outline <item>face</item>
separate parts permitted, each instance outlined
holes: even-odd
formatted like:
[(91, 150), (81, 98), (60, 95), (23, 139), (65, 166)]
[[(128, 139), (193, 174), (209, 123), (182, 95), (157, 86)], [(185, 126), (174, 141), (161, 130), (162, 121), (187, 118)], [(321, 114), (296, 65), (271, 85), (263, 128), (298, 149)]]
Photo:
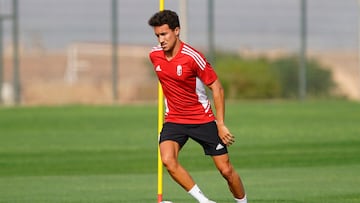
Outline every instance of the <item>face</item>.
[(162, 48), (165, 52), (171, 52), (174, 48), (177, 42), (179, 34), (179, 29), (178, 27), (173, 30), (171, 30), (167, 24), (165, 24), (161, 26), (155, 26), (154, 28), (154, 32)]

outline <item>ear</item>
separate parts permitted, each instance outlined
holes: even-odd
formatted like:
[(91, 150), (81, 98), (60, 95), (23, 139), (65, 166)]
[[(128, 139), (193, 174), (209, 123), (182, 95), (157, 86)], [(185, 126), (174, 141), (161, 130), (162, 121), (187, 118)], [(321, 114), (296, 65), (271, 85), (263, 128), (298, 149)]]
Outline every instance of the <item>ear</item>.
[(180, 27), (176, 27), (174, 30), (176, 36), (179, 37), (180, 33)]

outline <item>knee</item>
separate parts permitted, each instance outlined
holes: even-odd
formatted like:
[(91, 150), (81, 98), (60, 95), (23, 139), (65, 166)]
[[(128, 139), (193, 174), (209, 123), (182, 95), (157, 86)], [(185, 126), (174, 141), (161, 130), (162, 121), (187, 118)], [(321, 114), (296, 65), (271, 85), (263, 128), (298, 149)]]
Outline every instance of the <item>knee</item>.
[(176, 170), (178, 163), (179, 162), (175, 159), (177, 158), (171, 157), (162, 157), (162, 162), (165, 168), (170, 172)]
[(229, 179), (231, 179), (231, 176), (232, 178), (235, 172), (232, 166), (230, 164), (229, 166), (223, 167), (219, 169), (220, 172), (223, 177), (228, 180)]

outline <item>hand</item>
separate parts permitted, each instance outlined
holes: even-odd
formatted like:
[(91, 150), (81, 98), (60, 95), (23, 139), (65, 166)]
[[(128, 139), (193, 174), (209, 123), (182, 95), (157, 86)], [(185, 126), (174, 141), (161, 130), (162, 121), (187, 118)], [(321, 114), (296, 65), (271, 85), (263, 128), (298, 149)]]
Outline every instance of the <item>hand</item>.
[(228, 146), (232, 145), (235, 141), (235, 137), (231, 134), (228, 128), (223, 124), (219, 124), (217, 125), (218, 129), (218, 134), (223, 143), (227, 145)]

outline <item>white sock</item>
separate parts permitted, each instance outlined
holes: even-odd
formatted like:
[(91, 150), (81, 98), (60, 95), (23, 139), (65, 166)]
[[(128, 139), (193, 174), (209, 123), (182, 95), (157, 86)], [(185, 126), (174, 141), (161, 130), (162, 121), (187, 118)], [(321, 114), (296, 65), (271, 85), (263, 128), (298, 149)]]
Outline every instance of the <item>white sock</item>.
[(208, 199), (201, 191), (199, 187), (195, 184), (192, 189), (191, 189), (187, 192), (194, 197), (194, 198), (198, 200), (198, 202), (202, 203), (203, 202), (207, 202), (208, 200)]
[(240, 199), (235, 198), (236, 203), (247, 203), (247, 199), (245, 194), (244, 198)]

